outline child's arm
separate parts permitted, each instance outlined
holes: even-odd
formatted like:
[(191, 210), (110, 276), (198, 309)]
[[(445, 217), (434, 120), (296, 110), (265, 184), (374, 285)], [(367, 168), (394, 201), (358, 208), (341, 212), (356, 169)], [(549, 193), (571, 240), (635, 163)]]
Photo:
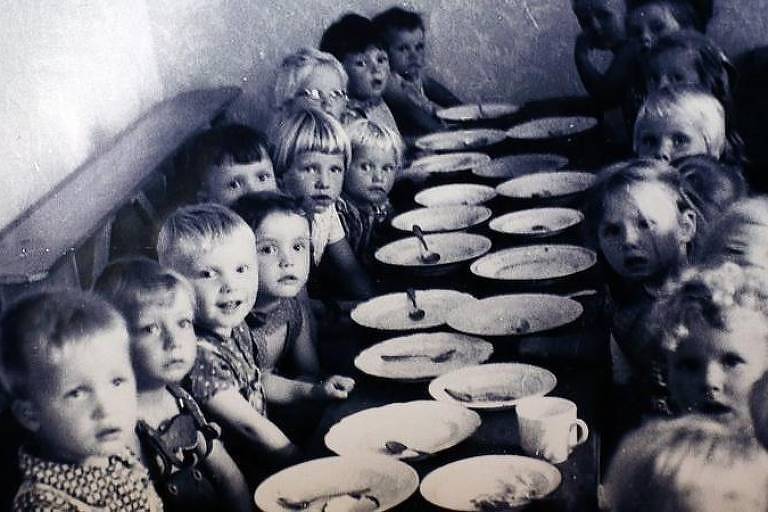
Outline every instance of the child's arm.
[(423, 83), (425, 94), (430, 100), (442, 107), (449, 107), (461, 105), (463, 102), (446, 87), (442, 84), (430, 76), (424, 76)]
[(342, 280), (344, 282), (348, 292), (356, 299), (364, 300), (373, 296), (373, 286), (365, 272), (360, 265), (346, 238), (343, 238), (335, 242), (329, 244), (326, 248), (326, 253), (334, 266), (338, 276), (344, 276)]
[(603, 74), (596, 68), (589, 58), (589, 51), (593, 48), (586, 34), (582, 33), (577, 36), (574, 48), (574, 57), (578, 73), (585, 88), (590, 95), (601, 103), (607, 106), (613, 106), (622, 101), (631, 75), (631, 70), (637, 58), (636, 45), (629, 43), (623, 44), (620, 49), (615, 52), (613, 59), (608, 69)]
[(251, 504), (249, 491), (244, 477), (236, 464), (220, 441), (216, 438), (213, 442), (213, 449), (203, 463), (216, 488), (217, 494), (222, 500), (222, 506), (224, 510), (230, 510), (240, 512), (249, 512), (253, 510)]
[(299, 300), (298, 305), (301, 316), (301, 327), (294, 341), (291, 352), (292, 361), (294, 366), (301, 375), (310, 376), (317, 376), (320, 372), (320, 366), (315, 344), (315, 339), (312, 334), (312, 316), (310, 311), (308, 311), (309, 306), (307, 302)]
[(262, 375), (262, 383), (266, 397), (270, 403), (288, 404), (307, 399), (321, 400), (330, 399), (346, 399), (354, 387), (355, 383), (354, 379), (338, 375), (334, 375), (325, 380), (317, 382), (310, 382), (285, 378), (266, 370)]

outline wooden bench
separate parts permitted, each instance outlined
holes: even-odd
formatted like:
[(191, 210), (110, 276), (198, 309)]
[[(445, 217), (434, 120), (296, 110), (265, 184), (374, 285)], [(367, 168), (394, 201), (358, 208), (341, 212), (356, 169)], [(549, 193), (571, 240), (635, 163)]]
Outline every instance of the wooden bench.
[[(93, 156), (12, 222), (0, 231), (0, 304), (21, 291), (52, 285), (80, 285), (84, 277), (89, 282), (108, 263), (110, 234), (114, 215), (122, 206), (133, 202), (151, 216), (152, 208), (142, 190), (156, 174), (156, 169), (169, 159), (186, 140), (208, 126), (218, 117), (241, 92), (236, 86), (185, 92), (156, 105), (117, 136), (106, 150)], [(90, 275), (82, 277), (75, 253), (84, 245), (90, 254)]]

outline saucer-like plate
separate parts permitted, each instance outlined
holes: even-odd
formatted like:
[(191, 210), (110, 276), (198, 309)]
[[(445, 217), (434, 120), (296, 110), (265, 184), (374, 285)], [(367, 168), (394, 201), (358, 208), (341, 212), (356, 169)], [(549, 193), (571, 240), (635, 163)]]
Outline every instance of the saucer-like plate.
[[(372, 376), (407, 381), (430, 379), (466, 366), (476, 365), (486, 361), (493, 352), (493, 345), (481, 339), (458, 333), (438, 332), (436, 333), (422, 333), (389, 339), (363, 350), (354, 360), (355, 366), (363, 372)], [(449, 358), (435, 362), (429, 358), (444, 354), (453, 350)], [(397, 356), (406, 356), (401, 359)]]
[(416, 139), (415, 144), (417, 148), (427, 151), (463, 151), (491, 146), (504, 140), (507, 136), (506, 132), (495, 129), (470, 129), (468, 130), (459, 130), (433, 133)]
[(522, 210), (506, 214), (491, 220), (488, 227), (495, 232), (520, 236), (537, 237), (551, 236), (560, 233), (569, 228), (577, 225), (584, 220), (584, 216), (580, 211), (569, 208), (537, 208), (533, 209)]
[(422, 245), (416, 237), (409, 237), (392, 242), (384, 246), (375, 252), (374, 256), (378, 261), (390, 265), (404, 267), (435, 267), (472, 260), (488, 252), (491, 247), (491, 241), (484, 236), (460, 232), (428, 234), (424, 237), (430, 250), (440, 255), (439, 261), (433, 262), (426, 262), (422, 260)]
[(420, 492), (427, 501), (445, 509), (458, 511), (479, 512), (497, 510), (511, 510), (547, 496), (558, 488), (562, 479), (560, 471), (553, 465), (535, 458), (511, 455), (485, 455), (456, 461), (437, 469), (426, 476), (420, 486)]
[(553, 139), (572, 136), (594, 128), (598, 122), (597, 118), (585, 116), (564, 116), (562, 117), (547, 117), (535, 119), (512, 127), (507, 131), (507, 136), (516, 139)]
[(566, 166), (569, 162), (568, 158), (557, 154), (537, 153), (530, 153), (528, 154), (519, 154), (498, 158), (472, 169), (473, 174), (484, 178), (501, 179), (509, 179), (534, 173), (558, 170)]
[(451, 153), (430, 155), (414, 160), (408, 168), (403, 171), (403, 176), (426, 177), (433, 174), (449, 173), (468, 170), (486, 164), (492, 160), (487, 154), (476, 152), (459, 152), (457, 153)]
[(452, 122), (460, 122), (477, 121), (487, 119), (495, 119), (516, 113), (520, 109), (517, 105), (506, 103), (480, 103), (476, 104), (466, 104), (438, 110), (435, 114), (441, 119)]
[(495, 189), (489, 186), (467, 183), (452, 183), (454, 184), (441, 185), (425, 189), (417, 193), (413, 199), (416, 203), (426, 207), (430, 207), (452, 205), (480, 205), (492, 199), (497, 195)]
[(590, 188), (596, 179), (594, 174), (583, 172), (560, 171), (562, 172), (552, 172), (531, 174), (508, 180), (498, 185), (495, 190), (499, 195), (517, 199), (538, 199), (555, 198), (583, 192)]
[(535, 281), (564, 278), (587, 270), (593, 267), (598, 259), (594, 251), (580, 246), (560, 244), (545, 244), (510, 248), (492, 253), (473, 263), (470, 270), (473, 274), (490, 279), (508, 281)]
[(375, 297), (356, 306), (351, 313), (352, 320), (362, 326), (374, 329), (385, 330), (403, 331), (424, 329), (441, 325), (445, 323), (448, 314), (459, 306), (476, 300), (472, 295), (452, 290), (433, 289), (429, 290), (415, 290), (416, 303), (425, 313), (424, 317), (418, 320), (410, 318), (409, 313), (412, 307), (406, 292), (398, 292)]
[(402, 231), (411, 231), (414, 225), (419, 225), (424, 232), (444, 232), (462, 230), (482, 223), (490, 218), (492, 214), (491, 210), (487, 207), (475, 205), (450, 205), (415, 209), (396, 216), (392, 221), (392, 226)]

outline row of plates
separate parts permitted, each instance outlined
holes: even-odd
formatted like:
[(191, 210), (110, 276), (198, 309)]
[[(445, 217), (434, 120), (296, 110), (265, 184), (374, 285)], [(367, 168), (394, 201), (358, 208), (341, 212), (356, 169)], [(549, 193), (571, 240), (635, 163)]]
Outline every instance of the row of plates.
[(422, 157), (414, 160), (404, 172), (405, 176), (425, 176), (438, 173), (449, 173), (468, 170), (479, 177), (493, 179), (507, 179), (537, 172), (557, 170), (563, 168), (568, 165), (569, 161), (565, 156), (549, 153), (530, 153), (511, 155), (494, 159), (482, 152), (463, 152), (436, 154)]

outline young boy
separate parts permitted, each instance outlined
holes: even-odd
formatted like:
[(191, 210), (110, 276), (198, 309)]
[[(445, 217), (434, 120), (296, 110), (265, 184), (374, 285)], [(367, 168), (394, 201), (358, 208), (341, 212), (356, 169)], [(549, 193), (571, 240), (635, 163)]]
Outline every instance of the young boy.
[(349, 78), (348, 88), (350, 97), (348, 106), (365, 118), (386, 126), (398, 132), (398, 125), (389, 108), (382, 98), (390, 74), (389, 59), (376, 34), (375, 29), (370, 20), (357, 14), (350, 13), (345, 15), (325, 30), (319, 45), (320, 49), (333, 55), (341, 62)]
[(391, 73), (384, 97), (393, 113), (402, 133), (407, 136), (421, 135), (443, 129), (444, 125), (436, 115), (436, 111), (440, 108), (458, 105), (462, 103), (453, 93), (426, 73), (425, 44), (425, 28), (423, 20), (419, 14), (395, 6), (373, 17), (372, 22), (388, 54)]
[(19, 423), (30, 432), (33, 442), (19, 451), (23, 482), (15, 498), (14, 510), (162, 510), (162, 505), (150, 482), (148, 473), (131, 451), (136, 445), (134, 430), (137, 418), (137, 397), (129, 350), (129, 336), (124, 319), (106, 302), (92, 295), (77, 291), (48, 291), (22, 299), (6, 311), (0, 324), (0, 365), (4, 382), (12, 398), (12, 410)]

